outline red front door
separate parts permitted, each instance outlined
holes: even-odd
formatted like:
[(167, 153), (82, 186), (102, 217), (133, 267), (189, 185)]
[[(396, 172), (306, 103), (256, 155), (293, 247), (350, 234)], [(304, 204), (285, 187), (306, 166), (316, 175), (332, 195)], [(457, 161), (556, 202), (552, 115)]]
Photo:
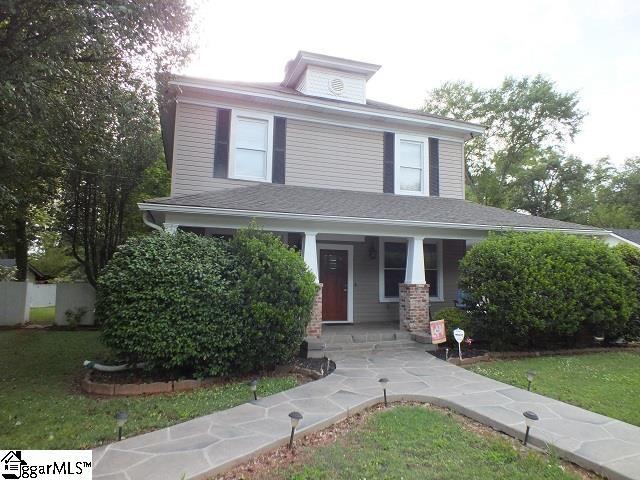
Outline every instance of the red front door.
[(323, 321), (348, 321), (348, 252), (344, 250), (320, 249), (320, 254), (319, 271), (320, 281), (323, 285), (322, 292), (322, 317)]

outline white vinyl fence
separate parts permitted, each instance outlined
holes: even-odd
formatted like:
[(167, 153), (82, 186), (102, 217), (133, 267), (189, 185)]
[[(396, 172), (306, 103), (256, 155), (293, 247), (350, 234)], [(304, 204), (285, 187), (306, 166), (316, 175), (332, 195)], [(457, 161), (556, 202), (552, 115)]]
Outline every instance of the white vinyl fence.
[(67, 311), (78, 316), (81, 325), (94, 325), (94, 315), (95, 292), (92, 286), (85, 282), (50, 284), (35, 284), (27, 282), (4, 281), (0, 283), (0, 326), (25, 324), (29, 319), (30, 308), (37, 307), (55, 306), (55, 325), (67, 325)]
[(28, 293), (29, 297), (28, 304), (30, 308), (55, 306), (56, 302), (56, 284), (42, 284), (28, 283)]

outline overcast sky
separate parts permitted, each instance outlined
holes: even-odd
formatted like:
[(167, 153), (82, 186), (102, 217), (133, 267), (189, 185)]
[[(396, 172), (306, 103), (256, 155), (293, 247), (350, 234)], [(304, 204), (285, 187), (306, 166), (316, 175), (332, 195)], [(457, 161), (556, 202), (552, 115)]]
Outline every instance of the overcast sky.
[(523, 76), (541, 73), (555, 81), (562, 91), (579, 91), (582, 109), (588, 113), (581, 132), (567, 150), (590, 162), (608, 154), (616, 165), (631, 156), (640, 155), (639, 127), (640, 91), (640, 0), (462, 1), (450, 0), (428, 1), (373, 1), (327, 0), (323, 2), (291, 1), (193, 0), (198, 9), (193, 35), (199, 45), (195, 58), (181, 73), (215, 79), (254, 81), (281, 81), (286, 62), (300, 49), (380, 64), (383, 68), (369, 81), (367, 94), (370, 98), (412, 108), (421, 106), (426, 91), (448, 80), (467, 80), (481, 87), (496, 87), (506, 75)]

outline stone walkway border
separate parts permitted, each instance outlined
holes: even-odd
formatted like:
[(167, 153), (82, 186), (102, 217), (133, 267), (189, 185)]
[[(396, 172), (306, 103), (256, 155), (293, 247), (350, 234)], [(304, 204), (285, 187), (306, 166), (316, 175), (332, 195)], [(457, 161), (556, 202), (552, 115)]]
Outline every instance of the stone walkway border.
[(377, 379), (388, 377), (387, 393), (390, 401), (420, 401), (446, 407), (521, 440), (525, 429), (523, 411), (532, 410), (541, 418), (530, 432), (530, 443), (542, 449), (551, 445), (559, 456), (611, 479), (640, 480), (640, 428), (632, 425), (490, 379), (437, 359), (424, 352), (424, 346), (396, 351), (378, 351), (337, 355), (333, 359), (338, 367), (332, 375), (280, 393), (170, 427), (107, 445), (93, 451), (94, 478), (105, 480), (174, 479), (205, 479), (226, 471), (258, 454), (266, 452), (286, 443), (290, 433), (289, 411), (299, 410), (304, 416), (296, 432), (296, 436), (304, 435), (321, 429), (382, 401), (382, 391)]

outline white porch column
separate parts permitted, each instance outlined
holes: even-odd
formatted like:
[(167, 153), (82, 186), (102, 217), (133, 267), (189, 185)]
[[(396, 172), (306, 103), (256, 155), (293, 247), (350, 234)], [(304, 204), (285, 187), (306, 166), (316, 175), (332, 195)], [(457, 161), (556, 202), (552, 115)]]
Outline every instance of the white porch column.
[(425, 284), (424, 258), (423, 243), (423, 237), (411, 237), (408, 242), (406, 271), (405, 282), (407, 284)]
[(175, 234), (177, 231), (179, 225), (178, 224), (170, 223), (164, 223), (164, 229), (167, 233), (171, 234)]
[(316, 241), (317, 232), (305, 232), (304, 236), (303, 253), (303, 258), (309, 269), (314, 275), (317, 284), (319, 278), (318, 273), (317, 245)]

